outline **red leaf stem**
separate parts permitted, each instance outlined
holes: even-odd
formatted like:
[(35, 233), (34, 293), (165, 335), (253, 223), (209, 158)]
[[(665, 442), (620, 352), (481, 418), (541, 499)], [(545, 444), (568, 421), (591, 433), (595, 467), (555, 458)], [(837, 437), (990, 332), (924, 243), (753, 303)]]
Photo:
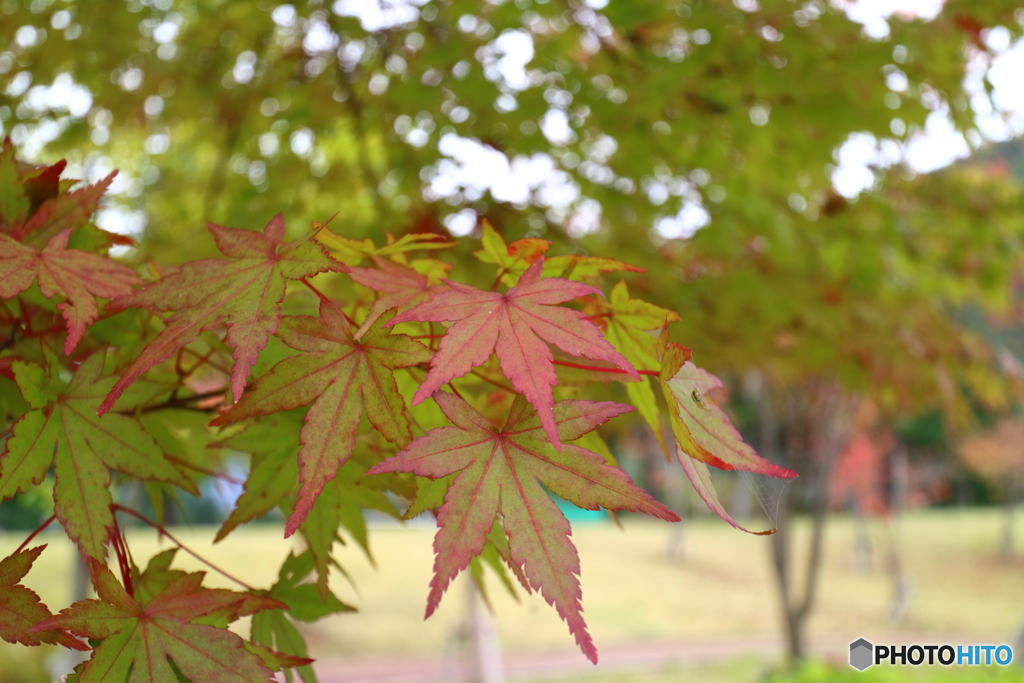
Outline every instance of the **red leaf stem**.
[[(583, 364), (578, 364), (564, 361), (554, 360), (553, 364), (584, 370), (599, 372), (618, 374), (629, 374), (627, 371), (617, 368), (591, 366)], [(656, 376), (660, 375), (658, 371), (637, 369), (636, 372), (642, 375)]]
[(53, 514), (47, 519), (29, 535), (15, 551), (15, 554), (22, 551), (35, 537), (49, 526), (56, 518), (56, 514)]

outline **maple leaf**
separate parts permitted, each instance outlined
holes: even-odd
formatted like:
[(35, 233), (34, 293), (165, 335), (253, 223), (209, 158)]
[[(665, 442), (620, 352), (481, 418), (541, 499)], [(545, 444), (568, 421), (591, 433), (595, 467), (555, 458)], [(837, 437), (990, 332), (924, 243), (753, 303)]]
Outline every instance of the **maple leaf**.
[(387, 325), (413, 321), (455, 322), (446, 332), (430, 365), (430, 370), (413, 399), (414, 404), (421, 402), (446, 383), (482, 364), (495, 352), (503, 372), (516, 390), (524, 395), (535, 408), (551, 442), (561, 448), (552, 412), (553, 397), (552, 388), (557, 382), (549, 343), (572, 355), (611, 362), (635, 378), (640, 378), (633, 366), (604, 339), (599, 330), (578, 311), (554, 305), (588, 294), (601, 294), (600, 290), (590, 286), (558, 278), (539, 278), (544, 262), (542, 255), (524, 272), (517, 285), (504, 294), (484, 291), (468, 285), (447, 281), (448, 289), (431, 297), (428, 301), (396, 316)]
[(76, 683), (179, 683), (178, 671), (190, 683), (267, 683), (275, 680), (259, 656), (247, 651), (244, 640), (227, 629), (196, 622), (207, 621), (219, 624), (268, 609), (285, 608), (278, 600), (228, 590), (202, 588), (203, 572), (186, 574), (178, 573), (153, 596), (135, 597), (125, 590), (106, 566), (90, 558), (90, 569), (99, 600), (83, 600), (38, 624), (33, 630), (60, 628), (82, 637), (101, 641), (94, 649), (91, 659), (78, 670)]
[[(370, 469), (368, 473), (407, 472), (435, 479), (458, 473), (438, 514), (439, 530), (434, 540), (435, 562), (426, 614), (433, 614), (447, 585), (481, 553), (496, 518), (500, 517), (507, 537), (510, 561), (523, 572), (531, 587), (554, 605), (588, 658), (596, 662), (597, 654), (581, 613), (578, 554), (569, 539), (570, 525), (543, 488), (587, 510), (608, 509), (642, 512), (670, 521), (679, 521), (678, 516), (634, 485), (622, 470), (607, 465), (603, 457), (572, 444), (565, 444), (559, 453), (549, 441), (539, 416), (519, 394), (503, 427), (497, 428), (459, 397), (440, 391), (432, 396), (455, 426), (433, 429), (404, 450)], [(633, 410), (630, 406), (610, 402), (562, 401), (553, 406), (553, 421), (561, 441), (573, 441), (616, 415)]]
[[(668, 344), (664, 354), (660, 376), (661, 384), (669, 409), (671, 426), (677, 441), (676, 454), (693, 486), (709, 508), (732, 526), (745, 531), (725, 510), (714, 488), (708, 465), (727, 470), (738, 470), (786, 479), (798, 477), (797, 473), (774, 464), (758, 455), (742, 438), (723, 410), (708, 397), (708, 392), (723, 386), (721, 380), (692, 363), (690, 350), (677, 344)], [(763, 533), (775, 533), (771, 530)]]
[[(596, 322), (602, 326), (606, 338), (637, 368), (648, 370), (660, 370), (659, 341), (648, 332), (662, 329), (665, 325), (680, 319), (677, 313), (641, 300), (631, 298), (626, 283), (621, 281), (613, 287), (607, 300), (595, 299), (589, 302), (586, 311), (599, 317)], [(668, 458), (669, 451), (662, 434), (660, 411), (650, 379), (645, 376), (641, 382), (626, 384), (627, 395), (651, 430)]]
[(67, 248), (71, 230), (66, 228), (53, 236), (41, 251), (0, 233), (0, 298), (11, 298), (24, 291), (37, 281), (41, 292), (47, 299), (60, 294), (66, 301), (57, 305), (66, 322), (68, 333), (64, 348), (66, 356), (70, 354), (79, 343), (88, 327), (99, 316), (95, 297), (111, 298), (130, 293), (133, 286), (141, 281), (133, 270), (104, 256)]
[(214, 542), (219, 542), (240, 525), (267, 514), (292, 490), (297, 479), (298, 470), (296, 456), (300, 448), (299, 435), (301, 416), (293, 412), (278, 414), (254, 423), (243, 431), (210, 446), (214, 448), (228, 448), (251, 454), (250, 470), (242, 492), (236, 502), (235, 507), (216, 534)]
[(350, 265), (361, 262), (366, 257), (394, 256), (417, 250), (436, 250), (452, 247), (455, 243), (445, 241), (445, 236), (434, 233), (410, 233), (396, 240), (388, 236), (388, 245), (378, 248), (371, 239), (365, 238), (361, 241), (342, 237), (328, 230), (322, 230), (316, 235), (316, 240), (333, 250), (334, 255), (340, 260)]
[[(482, 262), (499, 265), (498, 279), (503, 283), (510, 286), (514, 285), (516, 277), (520, 275), (541, 256), (545, 254), (551, 245), (550, 241), (537, 238), (523, 238), (507, 244), (498, 232), (488, 222), (484, 219), (481, 237), (482, 249), (473, 253)], [(571, 254), (545, 258), (542, 277), (560, 277), (568, 279), (587, 280), (592, 279), (604, 273), (620, 271), (643, 272), (643, 269), (614, 259)]]
[(178, 271), (108, 304), (106, 310), (117, 311), (132, 307), (174, 312), (165, 322), (167, 327), (147, 345), (113, 388), (100, 407), (100, 414), (107, 412), (126, 387), (145, 372), (197, 338), (204, 331), (226, 322), (228, 330), (226, 341), (233, 350), (231, 389), (236, 402), (242, 397), (247, 378), (270, 334), (276, 331), (280, 320), (280, 304), (284, 297), (286, 280), (296, 280), (329, 271), (346, 273), (347, 267), (331, 258), (319, 244), (308, 238), (282, 244), (286, 226), (280, 213), (268, 223), (263, 233), (208, 223), (219, 250), (230, 259), (207, 259), (187, 263)]
[(41, 603), (36, 593), (19, 583), (27, 573), (46, 545), (42, 545), (34, 548), (17, 551), (0, 562), (0, 638), (8, 642), (31, 646), (36, 646), (43, 643), (58, 644), (77, 650), (89, 650), (88, 646), (61, 629), (57, 629), (29, 632), (30, 628), (52, 616), (50, 610)]
[(508, 285), (514, 284), (515, 278), (520, 275), (552, 246), (550, 241), (538, 238), (522, 238), (507, 245), (501, 236), (485, 218), (482, 223), (481, 243), (482, 249), (473, 252), (475, 257), (485, 263), (492, 263), (499, 267), (498, 280)]
[(113, 526), (108, 466), (137, 478), (174, 483), (198, 495), (195, 485), (166, 460), (160, 448), (135, 420), (116, 413), (99, 419), (95, 410), (116, 378), (102, 376), (103, 355), (95, 354), (82, 363), (66, 386), (60, 380), (62, 369), (49, 347), (43, 347), (49, 366), (45, 369), (30, 363), (15, 361), (12, 367), (23, 396), (32, 408), (14, 424), (4, 453), (0, 458), (0, 498), (7, 499), (41, 482), (52, 464), (55, 474), (54, 497), (56, 514), (70, 536), (87, 556), (103, 558), (109, 531)]
[(571, 279), (589, 280), (606, 273), (623, 271), (630, 272), (645, 272), (642, 268), (614, 259), (601, 257), (578, 255), (573, 254), (550, 257), (546, 259), (543, 275), (547, 277), (561, 277)]
[(351, 327), (340, 310), (331, 302), (321, 301), (321, 317), (295, 316), (285, 318), (278, 333), (284, 343), (303, 353), (286, 359), (275, 365), (239, 403), (210, 423), (216, 427), (260, 415), (268, 415), (312, 403), (300, 435), (302, 446), (298, 454), (300, 487), (294, 510), (286, 525), (285, 536), (292, 535), (305, 518), (323, 487), (351, 456), (364, 406), (370, 423), (390, 442), (403, 446), (412, 439), (405, 407), (391, 370), (421, 364), (431, 359), (431, 351), (405, 335), (384, 333), (384, 320), (378, 320), (359, 341), (355, 339)]
[(356, 340), (361, 338), (375, 321), (387, 310), (397, 308), (398, 312), (402, 312), (424, 301), (433, 295), (445, 289), (443, 285), (431, 285), (428, 277), (408, 267), (373, 256), (373, 261), (379, 267), (375, 269), (360, 267), (351, 267), (349, 275), (354, 281), (375, 291), (385, 293), (374, 301), (369, 310), (364, 321), (355, 335)]
[[(288, 612), (280, 609), (264, 610), (252, 618), (251, 639), (254, 643), (268, 647), (290, 656), (305, 659), (305, 664), (298, 665), (297, 674), (306, 683), (316, 683), (317, 679), (308, 659), (308, 650), (304, 639), (291, 620), (311, 622), (335, 613), (356, 611), (353, 607), (345, 604), (329, 593), (325, 600), (314, 585), (302, 582), (314, 569), (314, 561), (309, 551), (297, 556), (291, 553), (281, 567), (278, 580), (269, 590), (257, 593), (279, 601), (288, 606)], [(285, 672), (286, 681), (292, 681), (291, 672)]]

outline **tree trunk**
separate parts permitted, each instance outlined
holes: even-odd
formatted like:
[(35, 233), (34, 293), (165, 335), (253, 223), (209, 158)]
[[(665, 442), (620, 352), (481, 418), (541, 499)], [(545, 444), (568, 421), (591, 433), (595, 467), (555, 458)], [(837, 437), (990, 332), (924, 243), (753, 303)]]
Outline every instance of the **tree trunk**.
[[(765, 389), (759, 395), (760, 449), (764, 456), (786, 467), (801, 469), (801, 477), (783, 491), (776, 523), (778, 531), (773, 535), (771, 546), (774, 572), (779, 593), (786, 639), (787, 654), (791, 664), (795, 664), (807, 656), (806, 632), (807, 622), (815, 601), (821, 562), (828, 501), (828, 485), (835, 459), (846, 439), (838, 428), (843, 417), (840, 413), (845, 403), (837, 396), (826, 397), (813, 411), (821, 414), (800, 415), (800, 421), (790, 415), (785, 432), (780, 431), (769, 393)], [(802, 586), (797, 591), (792, 566), (792, 521), (796, 508), (796, 494), (802, 487), (810, 506), (811, 518), (811, 534)], [(822, 426), (820, 443), (812, 443), (807, 434), (796, 433), (806, 424)], [(786, 437), (783, 444), (779, 438), (783, 433)]]
[[(77, 549), (73, 549), (71, 585), (71, 603), (73, 603), (89, 598), (90, 580), (88, 569)], [(87, 653), (75, 650), (60, 648), (50, 660), (48, 666), (54, 678), (60, 677), (61, 681), (79, 664), (87, 658)]]
[(475, 583), (471, 579), (467, 582), (468, 608), (468, 623), (471, 665), (469, 675), (469, 683), (505, 683), (505, 675), (497, 631), (492, 617), (484, 607)]
[[(684, 473), (675, 461), (667, 463), (663, 479), (666, 505), (680, 516), (680, 522), (669, 525), (669, 537), (666, 547), (666, 560), (670, 562), (682, 561), (685, 557), (685, 543), (687, 518), (686, 501), (686, 491), (688, 484)], [(670, 433), (668, 439), (675, 439)]]
[(1014, 533), (1016, 512), (1020, 502), (1020, 493), (1021, 487), (1019, 482), (1012, 482), (1007, 486), (1004, 504), (1004, 514), (1002, 530), (999, 546), (999, 556), (1003, 558), (1008, 558), (1014, 556)]
[(792, 495), (780, 506), (779, 531), (773, 536), (772, 549), (777, 584), (779, 588), (784, 617), (788, 657), (793, 664), (806, 657), (806, 625), (815, 601), (821, 563), (827, 507), (827, 483), (831, 468), (831, 456), (823, 454), (824, 460), (818, 463), (810, 475), (807, 485), (813, 500), (811, 515), (810, 545), (806, 559), (806, 570), (803, 583), (798, 594), (793, 585), (791, 526), (793, 516)]
[(854, 532), (854, 545), (852, 559), (852, 567), (855, 572), (866, 573), (871, 570), (873, 562), (873, 550), (870, 536), (867, 516), (857, 503), (852, 503)]
[(892, 587), (892, 598), (889, 606), (888, 617), (893, 623), (900, 623), (904, 618), (909, 608), (912, 591), (911, 583), (906, 575), (901, 534), (903, 515), (906, 508), (909, 483), (909, 468), (906, 447), (899, 443), (891, 454), (890, 466), (891, 470), (891, 517), (888, 525), (888, 558), (887, 567)]
[(752, 501), (751, 488), (753, 484), (750, 482), (751, 474), (744, 472), (737, 472), (734, 481), (734, 487), (731, 504), (731, 513), (735, 520), (741, 520), (748, 519), (752, 513)]

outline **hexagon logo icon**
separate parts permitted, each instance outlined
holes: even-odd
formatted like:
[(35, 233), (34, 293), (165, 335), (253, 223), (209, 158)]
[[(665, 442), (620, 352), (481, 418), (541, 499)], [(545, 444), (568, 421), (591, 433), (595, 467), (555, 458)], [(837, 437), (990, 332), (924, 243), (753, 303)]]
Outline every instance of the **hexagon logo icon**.
[(850, 644), (849, 663), (852, 667), (862, 672), (873, 664), (873, 644), (862, 637)]

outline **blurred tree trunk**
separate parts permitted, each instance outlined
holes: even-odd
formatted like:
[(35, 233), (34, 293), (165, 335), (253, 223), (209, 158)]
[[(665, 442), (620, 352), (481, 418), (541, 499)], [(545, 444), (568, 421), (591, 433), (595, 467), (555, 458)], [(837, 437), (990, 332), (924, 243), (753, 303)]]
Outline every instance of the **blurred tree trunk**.
[(855, 572), (866, 573), (871, 570), (873, 563), (873, 549), (870, 534), (868, 516), (855, 501), (851, 506), (853, 519), (854, 545), (852, 559), (852, 567)]
[[(71, 590), (71, 603), (87, 599), (90, 591), (90, 577), (88, 569), (80, 554), (74, 549), (72, 563)], [(83, 652), (64, 648), (60, 648), (50, 660), (48, 665), (52, 675), (62, 681), (75, 667), (87, 658), (87, 654)]]
[[(686, 490), (688, 486), (684, 472), (674, 461), (666, 467), (664, 480), (665, 488), (665, 501), (667, 506), (678, 514), (681, 520), (677, 523), (669, 525), (669, 537), (666, 549), (666, 560), (670, 562), (682, 561), (685, 557), (685, 543), (687, 518), (686, 503)], [(670, 439), (675, 437), (668, 435)]]
[(1004, 515), (1002, 531), (999, 546), (999, 556), (1005, 558), (1014, 556), (1014, 537), (1016, 513), (1021, 501), (1021, 491), (1023, 487), (1019, 479), (1007, 484), (1004, 505)]
[(742, 520), (747, 519), (751, 516), (753, 507), (752, 502), (751, 488), (753, 484), (750, 482), (751, 474), (744, 472), (736, 472), (735, 481), (731, 504), (731, 513), (735, 520)]
[(466, 581), (467, 587), (468, 626), (471, 664), (469, 670), (469, 683), (505, 683), (505, 673), (500, 648), (500, 642), (492, 615), (488, 613), (474, 581)]
[(902, 523), (907, 504), (907, 496), (909, 485), (909, 466), (906, 447), (902, 444), (897, 444), (890, 456), (891, 502), (891, 514), (888, 526), (888, 560), (886, 564), (892, 587), (892, 598), (889, 606), (888, 617), (894, 623), (902, 622), (909, 607), (912, 588), (905, 571), (904, 552), (901, 534)]
[[(781, 424), (769, 389), (766, 385), (758, 397), (760, 453), (771, 460), (800, 473), (800, 477), (783, 489), (776, 524), (778, 531), (772, 536), (771, 549), (776, 584), (778, 588), (788, 657), (792, 664), (807, 656), (807, 622), (815, 602), (822, 556), (830, 479), (835, 461), (849, 437), (850, 405), (833, 386), (817, 383), (789, 390), (786, 396), (787, 407)], [(793, 569), (800, 560), (794, 559), (792, 522), (801, 502), (810, 514), (810, 538), (803, 573)]]

